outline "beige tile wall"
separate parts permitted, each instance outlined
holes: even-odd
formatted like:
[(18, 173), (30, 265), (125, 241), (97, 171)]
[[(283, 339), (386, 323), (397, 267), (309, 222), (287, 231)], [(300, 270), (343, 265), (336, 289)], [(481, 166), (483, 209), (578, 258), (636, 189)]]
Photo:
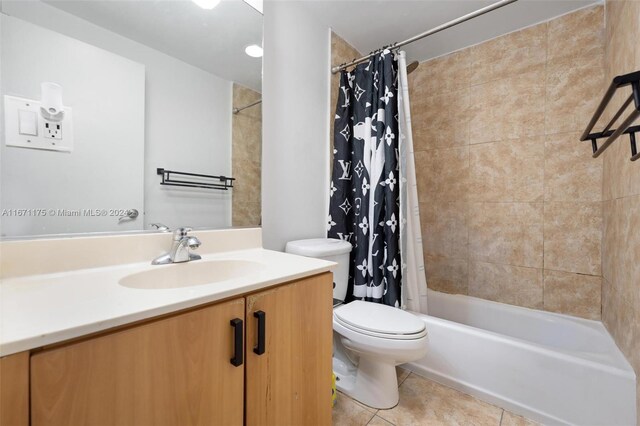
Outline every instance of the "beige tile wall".
[(601, 315), (602, 159), (591, 159), (591, 147), (578, 139), (600, 99), (604, 78), (604, 9), (600, 4), (421, 64), (409, 77), (424, 250), (430, 288), (445, 292), (466, 294), (512, 304), (597, 319)]
[[(604, 153), (603, 192), (603, 241), (602, 248), (603, 262), (602, 314), (604, 323), (634, 368), (638, 376), (640, 373), (640, 162), (629, 162), (630, 152), (628, 138), (624, 135)], [(631, 0), (606, 0), (606, 45), (605, 66), (607, 83), (617, 75), (640, 70), (640, 53), (638, 45), (640, 38), (640, 2)], [(620, 95), (611, 109), (607, 111), (609, 115), (621, 104)], [(638, 413), (640, 413), (640, 385), (637, 389), (638, 401)]]
[[(232, 226), (257, 226), (261, 224), (261, 178), (262, 118), (261, 104), (242, 111), (232, 116), (232, 176), (237, 179), (234, 183), (232, 198)], [(233, 84), (233, 107), (241, 107), (249, 104), (261, 98), (261, 94), (245, 87)]]

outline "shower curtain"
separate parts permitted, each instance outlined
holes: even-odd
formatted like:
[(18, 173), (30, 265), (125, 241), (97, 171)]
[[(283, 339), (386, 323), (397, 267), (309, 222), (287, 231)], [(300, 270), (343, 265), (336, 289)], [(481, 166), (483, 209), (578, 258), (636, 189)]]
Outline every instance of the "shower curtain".
[(418, 197), (412, 134), (406, 56), (404, 51), (399, 51), (398, 56), (399, 79), (398, 100), (399, 107), (400, 153), (400, 172), (401, 239), (401, 250), (403, 262), (402, 301), (403, 308), (416, 312), (427, 314), (427, 282), (423, 256)]
[(352, 245), (347, 301), (358, 299), (377, 302), (426, 314), (426, 281), (423, 257), (414, 159), (405, 53), (400, 51), (395, 55), (388, 50), (383, 50), (350, 72), (342, 71), (335, 117), (334, 144), (334, 156), (330, 196), (330, 213), (328, 219), (328, 237), (349, 241)]
[(354, 246), (351, 254), (349, 287), (346, 299), (359, 299), (400, 307), (401, 299), (402, 260), (400, 250), (400, 195), (399, 172), (398, 97), (398, 63), (392, 52), (386, 49), (377, 53), (367, 62), (358, 65), (352, 72), (342, 71), (335, 119), (334, 142), (334, 157), (330, 195), (330, 209), (328, 221), (328, 236), (349, 241)]

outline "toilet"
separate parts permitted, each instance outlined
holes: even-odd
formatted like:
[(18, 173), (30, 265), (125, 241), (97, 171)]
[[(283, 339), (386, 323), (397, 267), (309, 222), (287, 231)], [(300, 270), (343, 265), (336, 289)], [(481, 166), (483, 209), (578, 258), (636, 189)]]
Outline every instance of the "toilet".
[(418, 360), (427, 353), (427, 332), (425, 324), (420, 318), (408, 312), (389, 306), (371, 302), (359, 301), (343, 304), (346, 296), (349, 270), (349, 254), (352, 248), (351, 243), (342, 240), (322, 238), (287, 242), (285, 252), (337, 262), (338, 266), (334, 273), (334, 283), (333, 296), (334, 300), (333, 321), (334, 338), (333, 359), (333, 370), (336, 375), (337, 389), (362, 403), (376, 409), (387, 409), (397, 405), (399, 398), (396, 369), (397, 365)]

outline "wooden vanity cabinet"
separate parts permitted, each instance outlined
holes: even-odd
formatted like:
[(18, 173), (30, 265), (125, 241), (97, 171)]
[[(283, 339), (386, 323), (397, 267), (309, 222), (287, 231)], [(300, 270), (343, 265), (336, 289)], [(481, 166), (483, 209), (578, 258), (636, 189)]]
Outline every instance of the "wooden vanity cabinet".
[[(113, 331), (32, 352), (25, 368), (29, 368), (22, 377), (29, 377), (28, 395), (31, 425), (256, 425), (331, 425), (332, 273), (324, 273), (247, 295)], [(3, 388), (2, 407), (8, 393)]]
[(47, 425), (242, 425), (243, 415), (244, 368), (231, 365), (230, 358), (233, 354), (234, 336), (230, 321), (244, 318), (244, 297), (226, 302), (34, 354), (31, 358), (31, 425)]
[[(245, 407), (247, 425), (331, 425), (332, 345), (332, 276), (320, 275), (248, 296), (246, 300), (246, 327), (247, 341)], [(263, 324), (262, 337), (259, 329), (261, 320)], [(264, 343), (261, 348), (261, 337)]]

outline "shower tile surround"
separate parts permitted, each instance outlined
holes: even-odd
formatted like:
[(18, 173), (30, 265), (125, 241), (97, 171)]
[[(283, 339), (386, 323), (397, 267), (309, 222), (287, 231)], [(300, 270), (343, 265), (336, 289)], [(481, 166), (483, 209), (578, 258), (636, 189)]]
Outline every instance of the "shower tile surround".
[(601, 268), (603, 159), (591, 159), (591, 147), (577, 141), (601, 97), (604, 81), (605, 30), (603, 5), (590, 7), (423, 63), (409, 77), (418, 188), (428, 286), (435, 290), (469, 295), (506, 303), (600, 320), (602, 272)]
[[(604, 157), (602, 194), (603, 199), (602, 286), (602, 317), (604, 323), (638, 375), (640, 375), (640, 237), (638, 231), (640, 223), (640, 164), (629, 161), (630, 151), (627, 137), (622, 137), (601, 155)], [(637, 42), (640, 37), (640, 2), (628, 0), (607, 0), (605, 5), (606, 35), (605, 71), (607, 83), (617, 75), (640, 70), (640, 53)], [(622, 93), (613, 102), (606, 112), (610, 116), (622, 103)], [(640, 381), (637, 381), (637, 412), (640, 413)]]
[[(259, 226), (261, 222), (261, 173), (262, 141), (262, 114), (261, 103), (232, 116), (232, 177), (236, 178), (232, 192), (232, 226)], [(261, 98), (261, 94), (252, 90), (233, 83), (233, 107), (241, 107), (247, 105)]]

